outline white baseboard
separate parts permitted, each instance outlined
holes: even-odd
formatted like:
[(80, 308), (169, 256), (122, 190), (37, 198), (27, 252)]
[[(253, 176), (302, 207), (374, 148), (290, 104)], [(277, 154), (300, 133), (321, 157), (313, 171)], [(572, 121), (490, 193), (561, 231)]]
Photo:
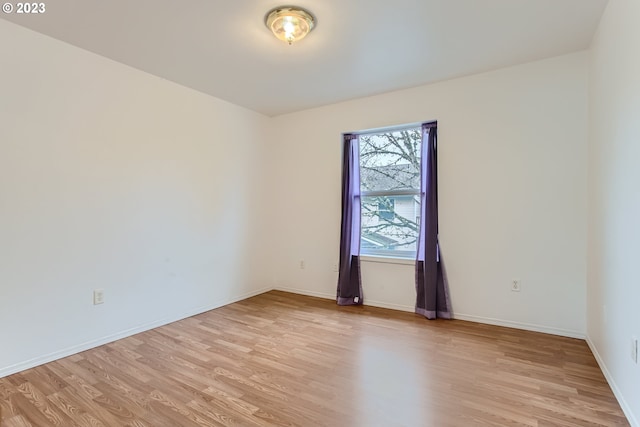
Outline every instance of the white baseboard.
[(597, 350), (597, 348), (588, 335), (586, 337), (586, 341), (598, 364), (621, 407), (631, 426), (632, 427), (640, 427), (640, 423), (633, 413), (631, 408), (624, 398), (621, 392), (613, 378), (604, 361)]
[[(312, 291), (303, 290), (299, 289), (283, 287), (280, 286), (273, 289), (276, 290), (291, 293), (321, 298), (325, 299), (336, 300), (336, 294), (330, 294)], [(395, 310), (409, 312), (413, 312), (415, 311), (413, 306), (408, 306), (391, 303), (382, 302), (378, 301), (373, 301), (365, 298), (364, 303), (365, 306), (370, 306)]]
[[(582, 332), (531, 324), (509, 321), (499, 319), (454, 313), (454, 319), (470, 321), (480, 323), (513, 328), (562, 336), (573, 338), (584, 339), (586, 335)], [(331, 294), (279, 286), (273, 289), (276, 290), (297, 294), (335, 300), (335, 295)], [(412, 306), (408, 306), (369, 300), (365, 297), (364, 305), (390, 309), (413, 313), (416, 309)]]
[(275, 286), (273, 290), (302, 295), (320, 298), (325, 299), (335, 300), (336, 296), (331, 294), (319, 292), (304, 290), (295, 288), (291, 288), (279, 286)]
[(364, 304), (365, 305), (382, 308), (391, 309), (399, 311), (415, 313), (415, 306), (407, 306), (398, 304), (375, 301), (365, 299)]
[(264, 288), (259, 290), (247, 293), (224, 301), (220, 301), (209, 305), (192, 309), (129, 329), (97, 339), (73, 346), (6, 367), (0, 368), (0, 378), (16, 373), (84, 351), (155, 328), (202, 313), (236, 302), (270, 291), (272, 288)]
[(533, 324), (524, 323), (484, 317), (472, 315), (454, 313), (453, 317), (456, 319), (470, 321), (480, 323), (513, 328), (562, 336), (572, 338), (585, 339), (585, 334), (582, 332)]

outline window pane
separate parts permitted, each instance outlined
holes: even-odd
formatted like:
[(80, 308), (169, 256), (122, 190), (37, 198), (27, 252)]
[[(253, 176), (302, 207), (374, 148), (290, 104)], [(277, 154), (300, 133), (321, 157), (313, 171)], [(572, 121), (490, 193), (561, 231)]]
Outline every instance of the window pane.
[[(415, 212), (419, 210), (419, 198), (415, 196), (363, 196), (362, 201), (362, 220), (361, 253), (366, 254), (414, 257), (418, 232), (418, 225), (415, 221)], [(394, 206), (392, 211), (387, 210), (389, 206)]]
[[(420, 209), (420, 201), (419, 197), (421, 133), (420, 128), (412, 128), (403, 130), (370, 135), (360, 135), (361, 190), (364, 194), (362, 198), (362, 214), (361, 253), (365, 254), (404, 257), (415, 257)], [(400, 190), (412, 192), (416, 195), (400, 195), (388, 193)], [(368, 196), (366, 192), (376, 192), (374, 196)]]
[(363, 192), (370, 191), (419, 189), (421, 136), (420, 128), (392, 132), (360, 136), (360, 143), (361, 189)]
[(382, 197), (378, 202), (378, 210), (380, 218), (387, 220), (393, 220), (395, 215), (395, 199), (387, 197)]

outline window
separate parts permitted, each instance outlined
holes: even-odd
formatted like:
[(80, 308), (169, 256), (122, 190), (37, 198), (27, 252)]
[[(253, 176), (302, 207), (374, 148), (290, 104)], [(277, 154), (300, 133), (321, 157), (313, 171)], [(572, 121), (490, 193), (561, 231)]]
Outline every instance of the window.
[(371, 133), (360, 134), (360, 144), (361, 212), (361, 254), (405, 258), (414, 258), (416, 251), (416, 244), (419, 227), (420, 197), (420, 158), (422, 138), (421, 126)]
[(393, 220), (395, 215), (394, 211), (395, 205), (395, 199), (393, 198), (386, 197), (379, 200), (378, 205), (378, 214), (381, 219), (388, 220)]

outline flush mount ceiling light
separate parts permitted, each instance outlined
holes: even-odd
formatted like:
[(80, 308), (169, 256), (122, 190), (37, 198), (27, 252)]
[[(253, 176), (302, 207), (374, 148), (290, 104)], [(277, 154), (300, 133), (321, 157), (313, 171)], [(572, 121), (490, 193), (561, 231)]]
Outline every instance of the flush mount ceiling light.
[(277, 38), (288, 43), (290, 45), (294, 42), (302, 39), (315, 27), (315, 20), (311, 13), (301, 8), (293, 6), (281, 6), (273, 9), (268, 12), (265, 17), (265, 24), (273, 33)]

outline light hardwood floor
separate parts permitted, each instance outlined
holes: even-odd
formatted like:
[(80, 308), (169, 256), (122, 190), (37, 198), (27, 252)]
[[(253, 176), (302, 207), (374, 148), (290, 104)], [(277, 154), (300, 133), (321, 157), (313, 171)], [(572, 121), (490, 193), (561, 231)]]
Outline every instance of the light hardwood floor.
[(414, 314), (367, 307), (338, 307), (331, 301), (274, 291), (0, 379), (0, 427), (91, 426), (304, 426), (367, 426), (629, 426), (585, 341), (461, 321), (429, 321)]

